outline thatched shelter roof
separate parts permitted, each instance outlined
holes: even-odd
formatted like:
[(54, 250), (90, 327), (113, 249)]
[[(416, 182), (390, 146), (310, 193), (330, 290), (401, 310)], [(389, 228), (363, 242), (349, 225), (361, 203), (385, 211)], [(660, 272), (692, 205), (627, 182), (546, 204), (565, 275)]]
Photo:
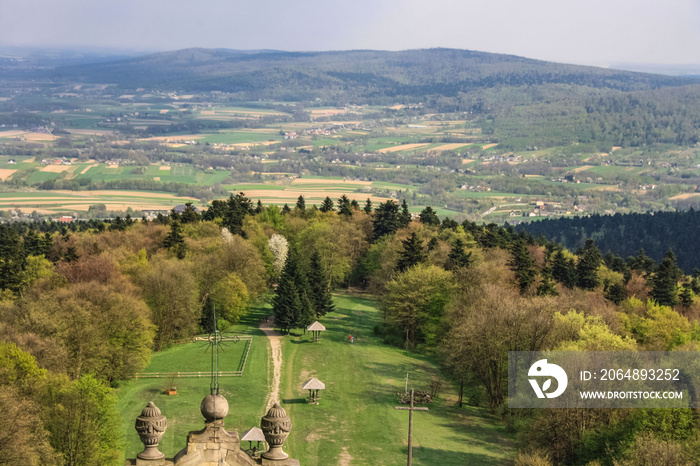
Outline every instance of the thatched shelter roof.
[(252, 428), (244, 432), (241, 437), (241, 441), (266, 441), (263, 433), (261, 429), (257, 427), (252, 427)]
[(308, 331), (325, 331), (326, 329), (320, 322), (316, 321), (313, 323), (308, 327), (307, 328)]
[(311, 390), (321, 390), (325, 389), (325, 384), (316, 378), (313, 378), (306, 382), (302, 385), (302, 389)]

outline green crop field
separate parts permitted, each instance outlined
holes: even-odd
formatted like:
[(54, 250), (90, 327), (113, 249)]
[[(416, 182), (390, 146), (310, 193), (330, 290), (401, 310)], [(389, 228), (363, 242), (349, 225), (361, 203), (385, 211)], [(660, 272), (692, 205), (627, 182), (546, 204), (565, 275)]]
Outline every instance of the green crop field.
[(203, 142), (228, 144), (251, 143), (257, 143), (271, 141), (280, 142), (281, 138), (278, 134), (274, 133), (234, 132), (226, 132), (224, 133), (219, 133), (206, 135), (206, 137), (198, 141)]

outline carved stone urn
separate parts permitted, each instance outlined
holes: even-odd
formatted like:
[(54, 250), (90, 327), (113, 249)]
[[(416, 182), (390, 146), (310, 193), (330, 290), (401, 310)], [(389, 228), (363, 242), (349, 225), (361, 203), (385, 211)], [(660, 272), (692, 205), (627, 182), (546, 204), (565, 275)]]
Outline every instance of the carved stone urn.
[(282, 449), (283, 444), (290, 432), (292, 427), (291, 421), (285, 410), (281, 407), (279, 403), (275, 403), (265, 416), (261, 418), (261, 429), (269, 446), (268, 452), (263, 453), (263, 457), (270, 460), (283, 460), (289, 457)]
[(141, 440), (145, 447), (144, 451), (138, 454), (137, 457), (144, 460), (155, 460), (163, 458), (165, 455), (158, 450), (158, 445), (167, 427), (167, 422), (166, 417), (162, 415), (160, 410), (153, 402), (149, 402), (135, 422), (135, 427)]

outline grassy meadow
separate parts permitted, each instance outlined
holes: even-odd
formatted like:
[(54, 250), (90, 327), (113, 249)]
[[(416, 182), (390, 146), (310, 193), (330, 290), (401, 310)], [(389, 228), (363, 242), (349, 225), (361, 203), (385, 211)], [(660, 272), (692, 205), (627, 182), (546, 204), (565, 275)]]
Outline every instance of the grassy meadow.
[[(510, 464), (515, 454), (514, 441), (499, 420), (484, 408), (456, 406), (456, 390), (438, 369), (433, 359), (383, 344), (372, 330), (381, 320), (381, 312), (373, 300), (349, 295), (336, 295), (336, 311), (320, 319), (328, 331), (321, 333), (321, 343), (312, 343), (310, 334), (297, 330), (282, 338), (283, 359), (280, 398), (292, 421), (293, 427), (284, 449), (304, 465), (365, 464), (402, 465), (406, 462), (408, 412), (393, 410), (399, 404), (397, 394), (403, 392), (407, 373), (409, 389), (428, 390), (431, 380), (438, 378), (443, 382), (438, 400), (428, 406), (430, 411), (415, 413), (414, 420), (414, 465), (500, 465)], [(198, 405), (209, 390), (209, 378), (199, 379), (133, 379), (119, 387), (119, 408), (123, 422), (127, 457), (134, 457), (142, 448), (133, 426), (136, 417), (149, 401), (154, 401), (168, 419), (169, 426), (159, 448), (170, 458), (185, 445), (187, 432), (203, 427)], [(221, 388), (231, 405), (225, 426), (242, 431), (259, 424), (272, 378), (266, 339), (257, 328), (260, 316), (271, 311), (267, 305), (252, 310), (246, 321), (231, 330), (236, 333), (254, 335), (248, 364), (242, 377), (221, 378)], [(208, 370), (201, 342), (173, 347), (154, 355), (147, 372), (174, 370)], [(312, 377), (317, 377), (326, 384), (318, 405), (308, 405), (301, 384)], [(238, 361), (237, 348), (223, 352), (222, 360)], [(163, 390), (174, 384), (179, 392), (174, 396), (163, 395)], [(356, 338), (352, 345), (347, 341), (350, 333)]]

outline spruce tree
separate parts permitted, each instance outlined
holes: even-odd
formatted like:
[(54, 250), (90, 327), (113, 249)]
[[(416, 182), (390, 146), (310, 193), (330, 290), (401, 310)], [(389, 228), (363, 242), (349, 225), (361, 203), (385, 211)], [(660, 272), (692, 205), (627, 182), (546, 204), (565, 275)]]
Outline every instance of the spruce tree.
[(281, 210), (281, 213), (284, 215), (290, 214), (291, 210), (287, 203), (286, 202)]
[(586, 290), (593, 290), (600, 284), (598, 277), (597, 272), (602, 260), (602, 256), (598, 248), (595, 244), (592, 239), (588, 239), (585, 244), (584, 248), (578, 250), (577, 253), (579, 260), (576, 267), (577, 278), (579, 287)]
[(175, 254), (178, 259), (184, 259), (186, 252), (186, 247), (183, 234), (182, 233), (182, 228), (179, 220), (171, 220), (171, 231), (164, 240), (163, 246), (171, 252)]
[(373, 223), (373, 235), (375, 239), (394, 233), (399, 227), (399, 217), (398, 204), (392, 200), (388, 200), (384, 203), (381, 203), (375, 211)]
[(298, 254), (293, 248), (289, 253), (280, 277), (273, 301), (273, 310), (277, 324), (281, 329), (288, 331), (292, 328), (301, 327), (305, 328), (310, 325), (313, 314), (308, 280), (299, 263)]
[(465, 245), (461, 238), (457, 238), (454, 243), (450, 251), (445, 267), (448, 270), (455, 270), (459, 268), (468, 268), (473, 261), (471, 252), (467, 253), (464, 250)]
[(439, 245), (439, 242), (436, 236), (432, 236), (427, 245), (427, 247), (428, 251), (432, 251), (436, 249)]
[(626, 298), (626, 291), (623, 283), (617, 282), (608, 287), (604, 295), (606, 299), (607, 299), (618, 305), (623, 302)]
[(315, 316), (319, 318), (330, 312), (334, 312), (335, 308), (333, 303), (329, 285), (329, 280), (318, 251), (314, 251), (310, 259), (308, 278), (311, 295), (312, 306), (315, 312)]
[(552, 266), (552, 276), (566, 287), (571, 289), (575, 286), (577, 282), (575, 266), (573, 259), (567, 259), (560, 248), (554, 255)]
[(20, 235), (12, 228), (0, 223), (0, 289), (8, 289), (12, 291), (17, 292), (22, 288), (22, 275), (26, 262), (26, 253), (23, 246)]
[(371, 198), (368, 198), (363, 209), (366, 214), (371, 214), (373, 209), (372, 208), (372, 203), (370, 199)]
[(343, 215), (348, 217), (352, 215), (352, 211), (349, 198), (344, 194), (338, 199), (337, 203), (339, 210), (339, 215)]
[(300, 210), (301, 211), (305, 211), (306, 209), (304, 196), (300, 195), (297, 200), (296, 205), (296, 209)]
[(537, 295), (542, 296), (558, 296), (559, 294), (552, 280), (552, 270), (550, 266), (545, 266), (542, 270), (542, 281), (537, 289)]
[(420, 220), (422, 224), (431, 225), (435, 226), (440, 225), (440, 221), (438, 216), (432, 208), (431, 206), (428, 206), (420, 212)]
[(523, 240), (519, 239), (514, 241), (511, 248), (512, 258), (510, 262), (511, 269), (515, 272), (516, 278), (521, 294), (524, 294), (530, 287), (534, 283), (537, 272), (536, 271), (534, 262), (526, 246), (526, 244)]
[(319, 209), (320, 211), (325, 213), (326, 212), (335, 211), (333, 201), (329, 198), (331, 197), (326, 197), (322, 203), (320, 208)]
[(681, 306), (687, 309), (693, 304), (693, 292), (690, 284), (686, 282), (682, 287), (679, 297), (679, 302)]
[(415, 232), (413, 232), (407, 239), (402, 241), (404, 249), (400, 252), (400, 256), (397, 265), (397, 271), (402, 272), (415, 265), (424, 261), (426, 257), (423, 247)]
[(455, 230), (459, 227), (459, 223), (454, 220), (454, 219), (447, 217), (445, 217), (442, 222), (443, 223), (439, 226), (441, 230), (450, 229)]
[(678, 304), (678, 298), (676, 290), (677, 284), (683, 274), (676, 264), (676, 256), (670, 249), (664, 257), (656, 269), (651, 281), (652, 285), (651, 296), (661, 305), (670, 306), (674, 306)]
[(412, 219), (412, 217), (410, 213), (405, 199), (403, 199), (401, 206), (401, 211), (399, 215), (399, 227), (401, 228), (405, 227), (409, 225)]

